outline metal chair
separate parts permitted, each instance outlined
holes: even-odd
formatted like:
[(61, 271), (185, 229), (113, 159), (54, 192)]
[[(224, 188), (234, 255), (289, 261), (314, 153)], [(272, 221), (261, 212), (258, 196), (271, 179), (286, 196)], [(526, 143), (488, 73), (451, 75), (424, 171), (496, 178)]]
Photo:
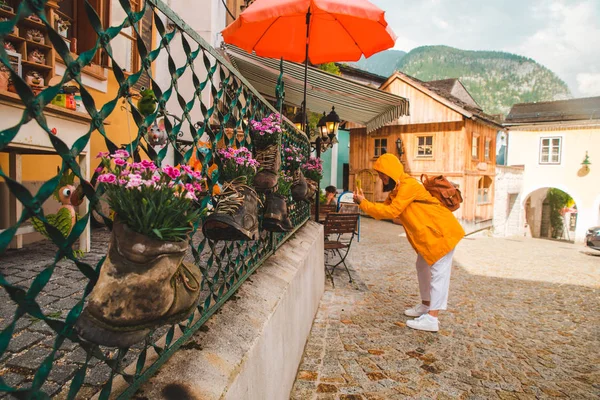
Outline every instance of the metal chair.
[[(328, 239), (337, 235), (337, 240), (325, 239), (324, 248), (327, 256), (337, 254), (341, 259), (334, 264), (333, 262), (328, 264), (329, 257), (326, 257), (325, 266), (325, 271), (334, 286), (333, 275), (337, 266), (343, 264), (349, 277), (350, 282), (352, 282), (352, 277), (345, 261), (351, 247), (354, 237), (357, 233), (356, 231), (359, 215), (356, 213), (351, 214), (345, 213), (328, 213), (324, 225), (324, 234)], [(345, 235), (350, 235), (350, 237), (344, 236)], [(331, 270), (327, 269), (331, 266)]]

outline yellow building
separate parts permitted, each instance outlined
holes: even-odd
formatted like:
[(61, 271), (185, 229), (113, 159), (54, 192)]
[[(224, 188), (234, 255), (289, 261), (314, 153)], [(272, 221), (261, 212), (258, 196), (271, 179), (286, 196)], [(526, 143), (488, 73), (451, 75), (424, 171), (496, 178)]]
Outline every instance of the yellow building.
[[(16, 137), (0, 154), (0, 166), (6, 174), (20, 182), (34, 194), (45, 181), (56, 175), (57, 167), (61, 166), (61, 159), (55, 152), (47, 133), (33, 119), (21, 127)], [(20, 58), (20, 67), (23, 78), (34, 77), (41, 80), (41, 86), (58, 83), (66, 70), (64, 62), (52, 46), (44, 25), (34, 19), (29, 18), (19, 22), (16, 31), (5, 40), (13, 45), (16, 58)], [(89, 22), (82, 1), (73, 0), (51, 1), (46, 4), (45, 11), (47, 19), (64, 39), (74, 58), (84, 51), (96, 47), (97, 35)], [(83, 84), (92, 95), (98, 109), (118, 96), (119, 85), (112, 70), (112, 61), (101, 48), (95, 55), (92, 63), (84, 68), (81, 75)], [(148, 11), (138, 26), (139, 37), (132, 28), (124, 28), (111, 43), (114, 58), (125, 74), (140, 70), (140, 63), (136, 41), (141, 40), (150, 47), (154, 37), (152, 13)], [(74, 110), (58, 105), (48, 105), (44, 111), (50, 129), (55, 129), (56, 136), (70, 147), (76, 139), (86, 134), (90, 129), (91, 119), (82, 104), (79, 108)], [(117, 145), (128, 144), (137, 134), (137, 128), (125, 102), (120, 101), (105, 122), (107, 138)], [(24, 106), (17, 94), (0, 85), (0, 112), (1, 130), (17, 125), (23, 116)], [(22, 207), (9, 193), (5, 183), (0, 179), (0, 231), (13, 224), (20, 218)], [(117, 0), (91, 0), (92, 4), (104, 27), (122, 24), (127, 15)], [(98, 131), (94, 131), (89, 142), (78, 159), (88, 180), (97, 165), (94, 156), (101, 151), (106, 151), (105, 139)], [(41, 238), (30, 226), (20, 227), (19, 233), (28, 233), (13, 240), (12, 247), (21, 247), (23, 243)], [(54, 212), (60, 205), (52, 199), (44, 203), (44, 212)], [(144, 75), (132, 89), (132, 93), (138, 92), (141, 86), (150, 84), (149, 78)], [(80, 248), (89, 249), (89, 228), (81, 239)], [(0, 10), (0, 17), (11, 19), (15, 15), (7, 10)], [(16, 10), (20, 2), (15, 0), (7, 2)], [(140, 1), (132, 0), (131, 6), (140, 10)], [(81, 210), (87, 209), (87, 204), (83, 203)], [(36, 55), (41, 58), (34, 62)]]

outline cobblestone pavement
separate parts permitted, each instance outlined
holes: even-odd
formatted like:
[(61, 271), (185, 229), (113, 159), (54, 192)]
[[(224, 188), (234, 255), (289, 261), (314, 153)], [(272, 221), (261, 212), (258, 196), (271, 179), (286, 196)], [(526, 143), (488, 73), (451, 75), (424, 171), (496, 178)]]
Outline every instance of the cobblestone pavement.
[(350, 257), (355, 283), (349, 284), (344, 270), (335, 273), (335, 289), (328, 284), (312, 329), (292, 393), (291, 399), (390, 399), (411, 398), (526, 399), (564, 397), (582, 399), (600, 397), (600, 258), (582, 254), (579, 247), (569, 244), (531, 239), (505, 239), (482, 237), (465, 238), (456, 251), (448, 311), (440, 313), (440, 333), (426, 333), (406, 328), (403, 310), (419, 301), (414, 263), (416, 256), (405, 238), (402, 227), (363, 218), (361, 243), (356, 243)]
[[(27, 387), (31, 382), (36, 371), (40, 364), (50, 353), (54, 344), (55, 332), (44, 322), (25, 315), (19, 319), (7, 351), (0, 361), (0, 375), (11, 386)], [(46, 316), (64, 320), (70, 310), (81, 298), (88, 280), (71, 261), (63, 260), (56, 267), (50, 281), (35, 299)], [(54, 257), (57, 248), (49, 241), (45, 240), (18, 250), (9, 250), (0, 257), (0, 271), (9, 282), (27, 290), (37, 275), (42, 272)], [(74, 343), (66, 340), (57, 353), (57, 365), (53, 368), (47, 381), (42, 389), (48, 394), (52, 396), (60, 392), (62, 385), (71, 380), (79, 368), (85, 363), (86, 353)], [(92, 358), (86, 374), (85, 385), (82, 393), (92, 393), (97, 391), (97, 386), (106, 381), (110, 371), (108, 366)], [(84, 261), (93, 266), (105, 255), (110, 232), (104, 229), (93, 230), (93, 238), (91, 251), (85, 255)], [(5, 290), (0, 289), (0, 330), (11, 324), (17, 306), (8, 296)], [(7, 394), (0, 392), (0, 398)]]

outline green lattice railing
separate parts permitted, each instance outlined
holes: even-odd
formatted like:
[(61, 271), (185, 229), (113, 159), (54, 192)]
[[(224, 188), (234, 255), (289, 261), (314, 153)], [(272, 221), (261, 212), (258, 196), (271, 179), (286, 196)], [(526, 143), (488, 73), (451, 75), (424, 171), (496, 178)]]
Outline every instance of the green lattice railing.
[[(0, 174), (11, 193), (24, 208), (15, 224), (0, 232), (0, 263), (19, 228), (34, 216), (47, 223), (42, 207), (58, 186), (62, 173), (71, 169), (79, 179), (90, 205), (66, 238), (51, 226), (45, 225), (56, 250), (27, 287), (8, 282), (4, 267), (0, 268), (0, 284), (6, 292), (0, 300), (11, 304), (15, 308), (0, 334), (0, 357), (3, 369), (0, 373), (0, 392), (9, 392), (20, 398), (46, 398), (49, 374), (60, 364), (67, 339), (85, 353), (84, 360), (53, 393), (66, 398), (88, 397), (96, 392), (102, 400), (109, 398), (116, 379), (125, 380), (127, 388), (119, 397), (128, 398), (189, 338), (290, 235), (262, 232), (259, 241), (214, 243), (203, 238), (198, 231), (193, 237), (191, 256), (202, 273), (201, 298), (196, 311), (187, 321), (158, 329), (149, 336), (145, 343), (130, 349), (108, 349), (82, 341), (72, 329), (83, 308), (86, 297), (94, 287), (104, 257), (93, 264), (75, 256), (73, 247), (90, 221), (92, 210), (99, 212), (107, 226), (111, 226), (110, 218), (99, 210), (102, 187), (95, 185), (95, 175), (87, 182), (77, 160), (94, 136), (101, 136), (109, 152), (124, 147), (134, 154), (152, 159), (159, 164), (172, 153), (176, 164), (188, 163), (194, 153), (202, 162), (202, 170), (212, 188), (219, 173), (209, 176), (208, 168), (213, 162), (213, 152), (224, 143), (231, 146), (246, 145), (250, 147), (248, 121), (277, 112), (227, 61), (160, 0), (147, 0), (139, 12), (133, 12), (129, 0), (117, 0), (128, 16), (119, 26), (104, 27), (95, 9), (86, 0), (84, 5), (88, 21), (97, 35), (96, 46), (74, 59), (63, 39), (54, 29), (45, 12), (46, 0), (23, 0), (18, 5), (15, 17), (0, 23), (0, 40), (4, 41), (18, 22), (32, 13), (41, 18), (57, 57), (62, 59), (66, 69), (61, 81), (35, 95), (11, 64), (7, 52), (0, 46), (0, 61), (10, 72), (16, 93), (25, 107), (20, 122), (14, 126), (0, 126), (0, 151), (6, 152), (18, 133), (36, 123), (44, 131), (61, 161), (61, 171), (45, 182), (36, 193), (32, 193), (20, 182), (10, 178), (1, 167)], [(63, 84), (74, 79), (80, 88), (85, 112), (91, 119), (88, 130), (70, 147), (53, 134), (43, 109), (55, 98)], [(28, 318), (47, 325), (53, 341), (31, 366), (19, 383), (11, 384), (5, 379), (10, 369), (5, 368), (9, 348), (22, 321)], [(54, 275), (67, 266), (75, 266), (85, 287), (72, 309), (59, 317), (49, 312), (35, 300), (43, 295)], [(154, 46), (140, 39), (135, 44), (141, 60), (139, 70), (125, 75), (114, 56), (111, 43), (124, 28), (132, 27), (141, 38), (140, 20), (152, 16), (157, 35)], [(118, 84), (118, 90), (109, 93), (111, 100), (100, 105), (82, 81), (82, 70), (94, 60), (100, 50), (111, 60), (113, 68), (109, 72)], [(124, 146), (110, 140), (104, 122), (117, 113), (123, 100), (131, 112), (135, 131)], [(159, 101), (157, 111), (145, 118), (137, 109), (130, 89), (148, 78)], [(165, 117), (168, 144), (156, 152), (144, 137), (148, 127), (160, 116)], [(284, 144), (293, 144), (303, 149), (308, 157), (310, 149), (308, 139), (285, 119)], [(291, 217), (296, 230), (308, 219), (310, 207), (305, 202), (292, 205)], [(106, 375), (96, 387), (86, 384), (91, 367), (99, 363), (106, 364)], [(205, 154), (198, 151), (197, 143), (208, 135), (213, 149)], [(281, 79), (276, 92), (279, 108), (284, 100)], [(233, 128), (244, 135), (225, 135), (226, 128)], [(148, 366), (151, 354), (156, 354)]]

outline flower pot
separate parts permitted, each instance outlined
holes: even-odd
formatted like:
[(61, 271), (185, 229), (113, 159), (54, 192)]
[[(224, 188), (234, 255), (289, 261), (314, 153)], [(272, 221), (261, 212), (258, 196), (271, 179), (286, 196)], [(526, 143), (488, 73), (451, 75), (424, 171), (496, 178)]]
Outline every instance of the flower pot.
[(132, 231), (125, 225), (116, 220), (113, 226), (113, 230), (107, 256), (101, 268), (98, 280), (88, 298), (88, 303), (76, 323), (75, 328), (81, 338), (93, 343), (106, 346), (123, 348), (128, 347), (143, 340), (151, 330), (163, 325), (176, 323), (186, 319), (194, 310), (199, 299), (201, 274), (197, 267), (182, 261), (189, 246), (186, 241), (176, 242), (160, 241)]
[(318, 185), (314, 180), (306, 178), (307, 186), (307, 193), (304, 199), (305, 201), (309, 202), (314, 199), (315, 195), (317, 191)]
[(293, 175), (293, 182), (291, 188), (291, 192), (293, 200), (297, 202), (304, 200), (306, 198), (308, 189), (307, 182), (301, 170), (297, 168)]
[(274, 144), (262, 149), (255, 149), (255, 159), (260, 163), (259, 170), (254, 179), (254, 187), (258, 192), (275, 191), (276, 189), (279, 176), (279, 171), (281, 167), (281, 153), (279, 144)]
[(293, 226), (289, 218), (288, 213), (286, 199), (284, 196), (276, 193), (270, 193), (266, 199), (265, 209), (263, 217), (263, 229), (272, 232), (288, 232), (293, 230)]
[(259, 238), (257, 213), (258, 209), (258, 200), (257, 193), (250, 187), (243, 183), (243, 180), (238, 179), (234, 181), (225, 183), (220, 193), (217, 197), (217, 201), (214, 212), (205, 219), (202, 228), (204, 236), (211, 240), (219, 241), (256, 240)]

